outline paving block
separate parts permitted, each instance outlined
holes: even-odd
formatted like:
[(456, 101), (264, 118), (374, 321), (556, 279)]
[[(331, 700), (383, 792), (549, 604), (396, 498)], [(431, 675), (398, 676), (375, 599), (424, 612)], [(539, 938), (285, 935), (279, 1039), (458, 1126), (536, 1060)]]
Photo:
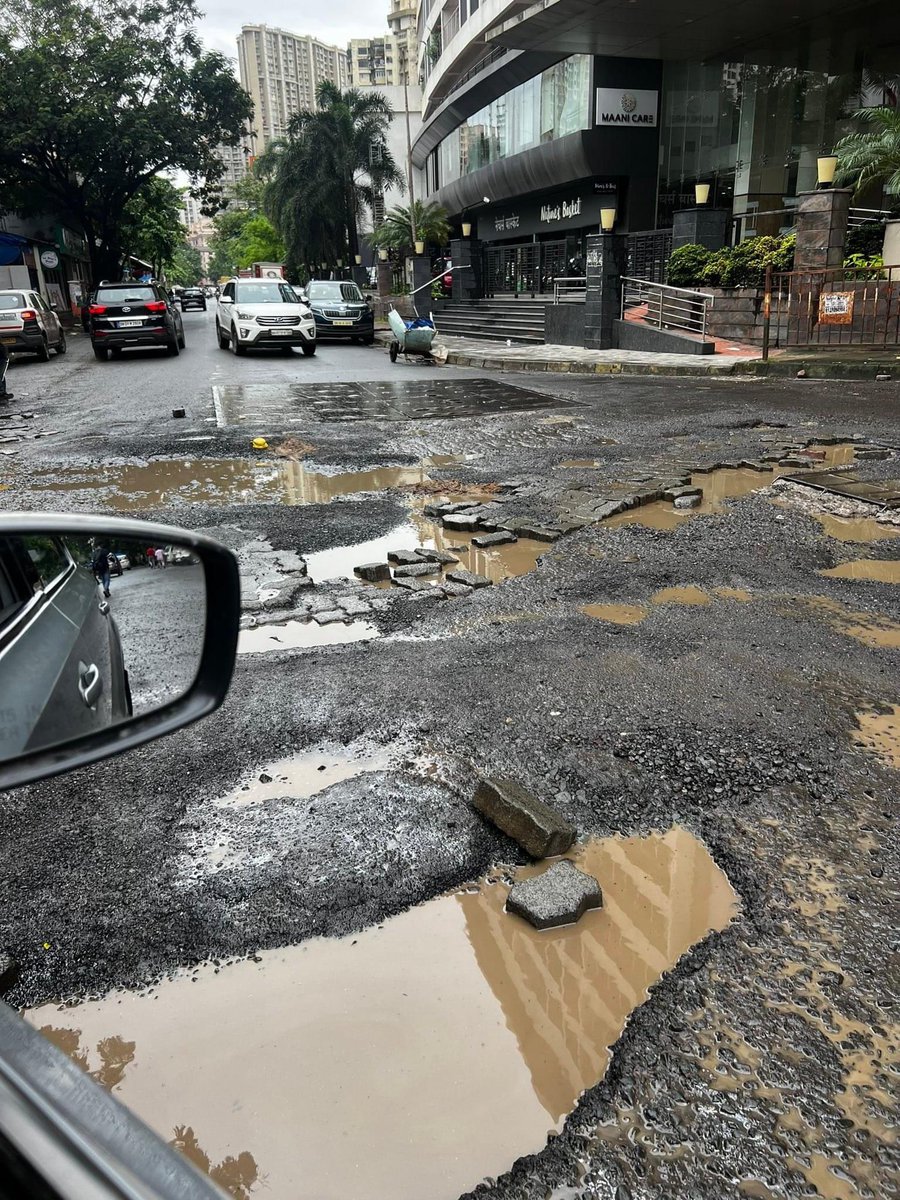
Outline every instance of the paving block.
[(459, 559), (453, 554), (448, 552), (435, 549), (420, 549), (419, 553), (421, 560), (437, 563), (444, 565), (450, 565), (458, 563)]
[(461, 584), (473, 588), (479, 588), (491, 586), (492, 582), (489, 578), (475, 574), (466, 570), (457, 570), (448, 573), (446, 577), (448, 582)]
[(320, 611), (313, 614), (313, 618), (317, 624), (323, 625), (346, 621), (346, 615), (343, 610), (335, 609), (334, 610)]
[(480, 548), (484, 548), (517, 542), (517, 536), (510, 532), (505, 530), (501, 530), (495, 532), (487, 533), (473, 538), (473, 544)]
[(449, 581), (444, 584), (443, 589), (447, 597), (452, 598), (463, 598), (471, 594), (474, 589), (470, 586)]
[(390, 569), (387, 563), (373, 563), (371, 564), (364, 564), (354, 568), (354, 573), (362, 579), (370, 583), (385, 582), (390, 581), (391, 575)]
[(418, 578), (399, 577), (395, 576), (393, 582), (395, 586), (399, 587), (412, 592), (431, 591), (433, 586), (427, 582)]
[(452, 531), (475, 532), (479, 527), (480, 517), (473, 513), (465, 513), (460, 512), (448, 514), (442, 517), (441, 520), (443, 527)]
[(507, 899), (506, 910), (524, 919), (537, 929), (546, 929), (575, 924), (586, 911), (602, 907), (602, 891), (597, 880), (565, 859), (554, 864), (540, 875), (514, 884)]
[(440, 573), (441, 567), (439, 563), (419, 561), (413, 564), (397, 566), (394, 571), (394, 578), (409, 578), (436, 575)]
[(424, 561), (417, 551), (399, 550), (388, 552), (387, 558), (389, 562), (401, 565), (410, 565), (420, 563)]
[(476, 809), (512, 838), (533, 858), (540, 859), (565, 853), (574, 842), (577, 831), (545, 803), (535, 797), (514, 781), (503, 778), (482, 778), (477, 785), (473, 802)]

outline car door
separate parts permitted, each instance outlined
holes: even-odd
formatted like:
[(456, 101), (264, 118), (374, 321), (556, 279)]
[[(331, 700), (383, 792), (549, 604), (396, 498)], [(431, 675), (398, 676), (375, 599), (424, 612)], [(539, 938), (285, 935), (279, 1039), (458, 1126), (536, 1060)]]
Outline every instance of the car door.
[(59, 321), (55, 313), (39, 294), (35, 292), (34, 297), (35, 305), (46, 330), (49, 344), (53, 347), (59, 340)]

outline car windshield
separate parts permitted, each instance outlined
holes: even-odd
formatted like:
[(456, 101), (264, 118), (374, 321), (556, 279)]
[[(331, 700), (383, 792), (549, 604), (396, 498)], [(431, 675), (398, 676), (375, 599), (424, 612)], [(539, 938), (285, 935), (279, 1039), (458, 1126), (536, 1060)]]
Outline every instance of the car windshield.
[(311, 300), (346, 301), (363, 301), (363, 296), (355, 282), (342, 281), (318, 281), (309, 283), (308, 293)]
[(97, 301), (108, 303), (148, 302), (156, 299), (156, 294), (153, 288), (148, 286), (136, 286), (127, 288), (99, 288), (96, 294)]
[(24, 297), (21, 293), (10, 293), (8, 294), (0, 294), (0, 310), (12, 310), (26, 307)]
[(242, 282), (236, 285), (236, 302), (244, 304), (295, 304), (300, 303), (299, 298), (289, 284), (283, 282), (279, 283), (274, 282)]

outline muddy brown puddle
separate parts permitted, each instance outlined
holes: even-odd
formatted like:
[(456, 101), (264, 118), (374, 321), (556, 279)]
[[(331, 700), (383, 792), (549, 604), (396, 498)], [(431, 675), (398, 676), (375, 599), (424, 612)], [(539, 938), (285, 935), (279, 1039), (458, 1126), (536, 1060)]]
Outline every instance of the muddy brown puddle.
[(549, 1130), (558, 1129), (584, 1089), (599, 1081), (608, 1066), (610, 1048), (655, 981), (711, 930), (725, 928), (737, 911), (735, 893), (702, 844), (683, 828), (643, 838), (594, 840), (575, 856), (602, 883), (605, 905), (571, 928), (541, 933), (503, 911), (508, 887), (498, 879), (431, 901), (361, 933), (340, 939), (318, 939), (229, 965), (177, 976), (146, 993), (120, 992), (69, 1008), (47, 1005), (27, 1013), (27, 1019), (92, 1072), (103, 1068), (103, 1046), (125, 1047), (106, 1082), (119, 1098), (238, 1197), (260, 1185), (273, 1200), (449, 1200), (544, 1145)]
[(889, 764), (900, 769), (900, 705), (895, 705), (882, 712), (864, 710), (856, 714), (859, 729), (853, 735), (854, 741), (876, 754)]
[(892, 584), (900, 584), (900, 560), (861, 559), (843, 563), (833, 568), (822, 570), (818, 573), (823, 576), (832, 578), (871, 581)]

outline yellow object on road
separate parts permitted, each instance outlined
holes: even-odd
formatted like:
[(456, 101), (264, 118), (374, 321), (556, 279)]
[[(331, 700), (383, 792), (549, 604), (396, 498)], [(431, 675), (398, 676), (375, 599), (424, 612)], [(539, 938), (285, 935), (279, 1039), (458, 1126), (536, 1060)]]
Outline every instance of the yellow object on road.
[(262, 437), (253, 438), (252, 444), (253, 448), (260, 450), (268, 449), (269, 448), (267, 440)]

